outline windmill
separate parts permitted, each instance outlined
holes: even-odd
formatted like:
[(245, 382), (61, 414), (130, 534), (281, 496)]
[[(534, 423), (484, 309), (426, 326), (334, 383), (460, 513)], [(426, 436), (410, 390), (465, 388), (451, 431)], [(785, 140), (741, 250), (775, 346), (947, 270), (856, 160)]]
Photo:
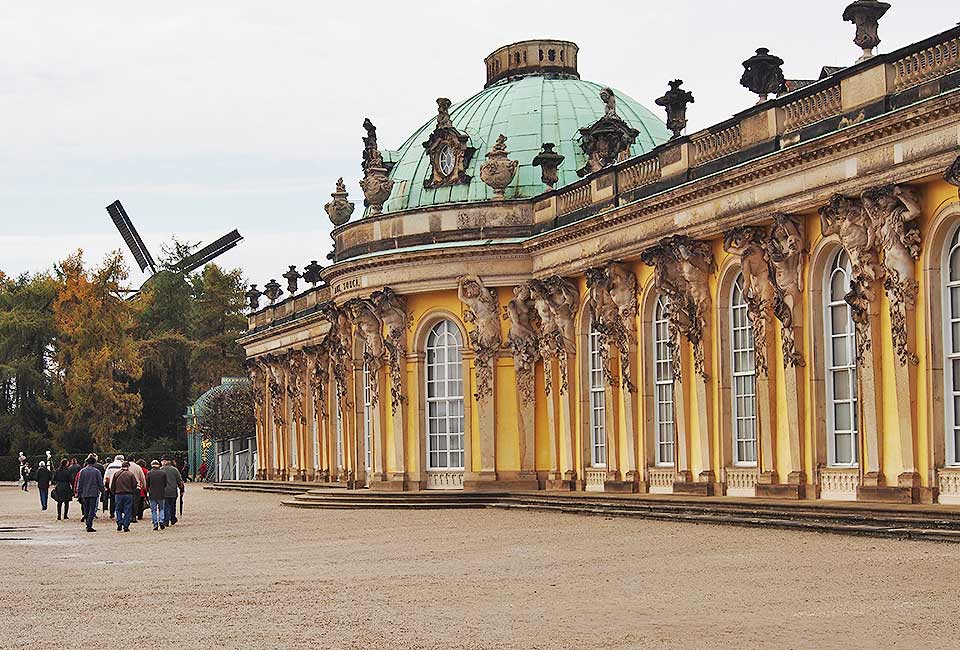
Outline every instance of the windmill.
[[(168, 269), (158, 269), (153, 258), (119, 200), (116, 200), (106, 208), (114, 224), (118, 230), (142, 271), (150, 270), (150, 275), (144, 283), (144, 287), (157, 273), (171, 272), (187, 274), (211, 261), (237, 245), (243, 238), (236, 229), (181, 260), (176, 264)], [(124, 292), (135, 294), (139, 293), (140, 289), (130, 290)]]

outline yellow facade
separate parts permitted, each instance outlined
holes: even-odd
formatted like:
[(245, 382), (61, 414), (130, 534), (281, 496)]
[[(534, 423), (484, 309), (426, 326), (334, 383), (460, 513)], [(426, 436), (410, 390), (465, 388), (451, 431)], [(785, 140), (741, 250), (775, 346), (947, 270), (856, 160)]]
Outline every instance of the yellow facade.
[[(591, 490), (919, 502), (960, 502), (960, 451), (951, 439), (960, 411), (953, 412), (949, 368), (945, 255), (960, 223), (960, 202), (949, 170), (960, 143), (957, 91), (941, 80), (955, 70), (948, 65), (918, 82), (899, 72), (927, 43), (858, 64), (840, 75), (759, 105), (734, 117), (738, 142), (733, 151), (709, 152), (719, 128), (669, 141), (642, 155), (588, 173), (583, 180), (533, 196), (482, 202), (468, 221), (481, 223), (482, 239), (469, 229), (462, 205), (436, 205), (370, 215), (334, 230), (336, 262), (321, 273), (326, 284), (253, 313), (244, 339), (258, 395), (258, 472), (262, 478), (337, 482), (370, 489)], [(782, 286), (769, 259), (769, 276), (744, 274), (746, 257), (724, 242), (735, 228), (767, 236), (779, 213), (792, 216), (802, 235), (800, 282)], [(914, 224), (919, 232), (915, 296), (905, 304), (902, 343), (895, 339), (902, 302), (893, 273), (899, 237), (910, 239)], [(665, 331), (679, 344), (669, 352), (675, 378), (659, 381), (656, 306), (660, 295), (689, 299), (689, 314), (674, 304)], [(790, 131), (786, 126), (805, 96), (830, 91), (832, 82), (844, 99), (827, 118), (816, 114)], [(761, 302), (759, 288), (736, 303), (733, 295), (749, 279), (798, 296), (789, 327), (772, 302)], [(849, 225), (863, 219), (871, 241), (858, 241), (847, 231), (825, 235), (822, 214), (836, 194), (847, 198), (839, 212)], [(846, 302), (829, 305), (830, 277), (848, 277)], [(446, 321), (448, 343), (436, 352), (426, 349), (434, 328)], [(695, 255), (711, 264), (705, 273), (685, 266), (688, 246), (702, 246)], [(737, 354), (738, 339), (751, 342), (752, 376)], [(458, 382), (431, 383), (430, 377), (462, 375), (462, 398), (449, 399)], [(517, 311), (529, 310), (533, 336), (522, 340)], [(886, 275), (867, 279), (859, 260), (872, 260)], [(784, 338), (793, 334), (802, 364), (787, 357)], [(677, 267), (654, 265), (657, 252), (677, 255)], [(496, 234), (519, 221), (527, 236)], [(656, 166), (656, 174), (628, 190), (631, 181)], [(552, 304), (576, 289), (576, 305)], [(389, 321), (389, 309), (404, 315), (399, 330)], [(462, 426), (462, 469), (457, 436), (449, 428)], [(871, 301), (855, 300), (860, 280)], [(958, 39), (953, 30), (937, 37), (950, 44)], [(560, 327), (570, 315), (573, 339)], [(756, 245), (770, 258), (769, 238)], [(856, 351), (856, 364), (836, 361)], [(396, 303), (377, 297), (387, 287)], [(843, 428), (849, 404), (853, 429)], [(908, 211), (915, 195), (920, 211)]]

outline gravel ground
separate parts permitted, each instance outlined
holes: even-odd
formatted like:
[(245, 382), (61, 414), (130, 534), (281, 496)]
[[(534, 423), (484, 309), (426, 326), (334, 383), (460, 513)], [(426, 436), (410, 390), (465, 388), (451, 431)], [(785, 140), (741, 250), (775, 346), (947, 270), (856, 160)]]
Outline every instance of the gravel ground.
[(9, 486), (0, 488), (0, 649), (75, 644), (83, 630), (99, 650), (144, 645), (150, 636), (160, 648), (288, 649), (301, 648), (697, 648), (956, 648), (960, 637), (960, 599), (956, 585), (960, 563), (960, 546), (730, 527), (489, 510), (399, 512), (295, 510), (278, 506), (278, 496), (205, 491), (190, 485), (183, 520), (172, 529), (154, 533), (148, 523), (136, 523), (129, 534), (116, 533), (111, 521), (101, 521), (97, 534), (86, 534), (78, 520), (57, 522), (55, 511), (39, 512), (35, 487), (27, 495)]

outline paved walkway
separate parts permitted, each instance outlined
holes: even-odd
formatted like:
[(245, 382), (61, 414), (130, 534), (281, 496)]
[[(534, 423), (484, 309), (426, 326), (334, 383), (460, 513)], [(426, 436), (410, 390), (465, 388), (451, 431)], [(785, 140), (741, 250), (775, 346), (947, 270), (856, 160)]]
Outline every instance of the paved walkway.
[(422, 511), (306, 511), (278, 507), (279, 496), (207, 491), (189, 485), (183, 519), (175, 528), (155, 533), (143, 522), (124, 535), (105, 524), (97, 534), (85, 534), (79, 521), (56, 522), (55, 511), (38, 512), (37, 494), (0, 486), (0, 650), (77, 644), (79, 631), (87, 631), (99, 649), (139, 647), (154, 633), (174, 636), (157, 647), (262, 649), (311, 648), (704, 648), (829, 648), (954, 647), (960, 634), (960, 603), (954, 583), (960, 562), (954, 545), (653, 521), (490, 510)]

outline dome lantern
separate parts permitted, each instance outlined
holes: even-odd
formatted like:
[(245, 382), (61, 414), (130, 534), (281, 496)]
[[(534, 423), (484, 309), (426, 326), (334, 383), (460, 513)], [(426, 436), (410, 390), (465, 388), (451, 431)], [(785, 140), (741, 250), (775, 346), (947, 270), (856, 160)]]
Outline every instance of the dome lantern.
[(577, 68), (577, 57), (579, 49), (575, 43), (568, 41), (545, 39), (535, 39), (518, 42), (501, 47), (485, 58), (486, 74), (486, 88), (503, 79), (534, 74), (554, 74), (579, 79)]

